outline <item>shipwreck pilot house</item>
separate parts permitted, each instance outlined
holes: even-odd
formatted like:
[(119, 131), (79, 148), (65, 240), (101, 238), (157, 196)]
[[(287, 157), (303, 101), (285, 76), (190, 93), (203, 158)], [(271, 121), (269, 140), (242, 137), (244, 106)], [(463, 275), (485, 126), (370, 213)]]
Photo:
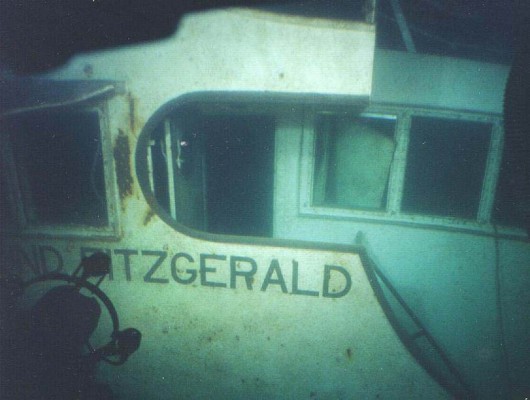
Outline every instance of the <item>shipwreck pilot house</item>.
[[(524, 158), (525, 138), (517, 131), (525, 95), (516, 94), (529, 78), (510, 71), (509, 56), (481, 55), (480, 45), (457, 47), (458, 23), (475, 27), (488, 20), (483, 10), (467, 20), (445, 1), (381, 0), (377, 5), (370, 1), (298, 12), (290, 6), (207, 10), (183, 15), (175, 32), (162, 40), (82, 52), (56, 68), (22, 78), (5, 73), (1, 83), (1, 223), (2, 275), (40, 284), (17, 300), (23, 310), (54, 286), (42, 278), (57, 273), (74, 276), (81, 259), (105, 253), (112, 265), (97, 287), (116, 306), (122, 326), (134, 326), (142, 333), (142, 344), (123, 366), (98, 365), (97, 376), (119, 398), (321, 399), (378, 398), (384, 399), (523, 398), (530, 396), (529, 248), (524, 200), (528, 192), (524, 175)], [(97, 348), (107, 342), (115, 320), (104, 312), (89, 341)], [(450, 11), (453, 27), (434, 17)]]

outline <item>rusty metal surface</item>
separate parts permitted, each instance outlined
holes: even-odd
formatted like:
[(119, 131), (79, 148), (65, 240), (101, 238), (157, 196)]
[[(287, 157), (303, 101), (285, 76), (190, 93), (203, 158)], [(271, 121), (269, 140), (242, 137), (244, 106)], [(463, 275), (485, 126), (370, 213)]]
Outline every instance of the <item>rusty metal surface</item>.
[(120, 199), (124, 199), (132, 194), (133, 178), (131, 172), (131, 167), (130, 160), (131, 154), (128, 137), (121, 130), (115, 141), (113, 152), (116, 165), (116, 175)]

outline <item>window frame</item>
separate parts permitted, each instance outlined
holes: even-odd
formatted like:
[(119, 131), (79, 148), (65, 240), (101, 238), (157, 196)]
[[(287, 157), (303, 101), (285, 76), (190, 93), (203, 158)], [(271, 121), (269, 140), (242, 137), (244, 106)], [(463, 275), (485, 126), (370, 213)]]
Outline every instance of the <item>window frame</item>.
[[(503, 133), (502, 115), (498, 113), (488, 113), (469, 110), (456, 110), (383, 103), (366, 105), (352, 103), (351, 99), (335, 98), (331, 101), (320, 101), (316, 98), (309, 101), (300, 101), (299, 95), (286, 98), (280, 97), (281, 102), (274, 102), (274, 110), (283, 104), (296, 104), (300, 107), (301, 117), (300, 123), (301, 141), (300, 146), (297, 197), (297, 215), (301, 217), (362, 222), (454, 231), (462, 231), (487, 236), (499, 234), (516, 238), (525, 237), (526, 233), (520, 228), (499, 225), (492, 222), (492, 217), (497, 184), (502, 157)], [(401, 208), (407, 160), (411, 121), (414, 116), (428, 117), (486, 123), (490, 125), (489, 143), (476, 218), (467, 220), (459, 217), (413, 214), (401, 212)], [(396, 147), (389, 174), (387, 203), (385, 210), (362, 210), (317, 206), (312, 205), (315, 154), (314, 150), (315, 138), (311, 120), (317, 112), (327, 111), (359, 114), (369, 116), (396, 119), (395, 136)], [(193, 92), (173, 99), (158, 109), (149, 120), (140, 135), (136, 150), (136, 167), (142, 192), (151, 193), (147, 161), (139, 162), (148, 153), (142, 150), (147, 144), (147, 137), (163, 119), (184, 104), (204, 102), (205, 92)], [(229, 106), (234, 103), (259, 103), (259, 94), (215, 92), (215, 96), (206, 91), (208, 103), (227, 103), (222, 109), (232, 111)], [(190, 228), (180, 223), (170, 216), (151, 196), (147, 196), (148, 203), (168, 224), (178, 230), (194, 235), (209, 237), (229, 237), (222, 234), (215, 234)], [(270, 107), (273, 96), (263, 104)], [(246, 114), (248, 110), (238, 111)]]
[[(178, 214), (182, 212), (176, 204), (176, 184), (175, 177), (177, 173), (175, 162), (177, 155), (175, 134), (179, 130), (174, 128), (172, 122), (179, 117), (178, 107), (184, 108), (192, 104), (200, 108), (201, 118), (218, 118), (235, 116), (240, 117), (248, 117), (267, 118), (271, 113), (275, 116), (281, 115), (276, 104), (272, 103), (265, 103), (261, 108), (259, 103), (249, 102), (246, 109), (225, 109), (232, 106), (231, 102), (226, 102), (223, 107), (212, 106), (209, 101), (193, 100), (189, 101), (185, 100), (177, 104), (163, 115), (157, 125), (150, 130), (151, 134), (159, 129), (161, 133), (162, 140), (165, 145), (165, 163), (168, 204), (166, 209), (155, 193), (154, 164), (153, 149), (154, 141), (152, 135), (148, 138), (145, 165), (147, 171), (149, 192), (147, 197), (153, 199), (164, 212), (176, 224), (211, 235), (230, 236), (250, 236), (264, 238), (272, 238), (272, 224), (273, 218), (272, 213), (274, 198), (271, 192), (270, 207), (271, 211), (270, 226), (270, 235), (256, 235), (248, 233), (243, 234), (235, 233), (220, 233), (212, 229), (210, 222), (213, 216), (208, 210), (209, 206), (208, 193), (212, 190), (212, 186), (208, 184), (208, 166), (211, 161), (207, 156), (207, 140), (208, 134), (202, 132), (198, 135), (203, 137), (197, 140), (201, 143), (192, 144), (192, 147), (199, 145), (201, 154), (200, 161), (202, 168), (201, 176), (202, 184), (202, 201), (203, 205), (202, 228), (194, 227), (182, 221)], [(274, 170), (275, 154), (275, 146), (272, 146), (271, 159), (271, 169)], [(274, 177), (271, 173), (271, 190), (274, 186)], [(271, 137), (274, 144), (275, 133), (273, 132)], [(239, 102), (233, 103), (239, 106)]]
[[(371, 104), (361, 115), (370, 117), (391, 118), (396, 120), (395, 135), (396, 148), (389, 172), (387, 203), (384, 210), (366, 210), (316, 206), (312, 205), (312, 198), (314, 178), (315, 152), (316, 135), (313, 128), (313, 122), (318, 110), (313, 110), (304, 116), (301, 163), (299, 216), (326, 218), (368, 222), (382, 222), (398, 224), (469, 230), (477, 232), (490, 233), (495, 229), (492, 222), (492, 215), (495, 197), (495, 192), (502, 158), (503, 132), (502, 119), (500, 115), (452, 110), (444, 110), (405, 106)], [(487, 123), (491, 125), (491, 130), (483, 180), (476, 217), (472, 220), (454, 217), (407, 213), (401, 211), (409, 146), (411, 121), (413, 117), (426, 117)], [(509, 234), (522, 234), (522, 230), (516, 228), (503, 226), (498, 229)]]
[[(104, 99), (93, 103), (62, 106), (51, 108), (48, 112), (60, 113), (64, 112), (71, 113), (87, 113), (94, 112), (98, 115), (99, 123), (99, 138), (101, 145), (101, 153), (107, 216), (107, 223), (103, 226), (95, 226), (79, 224), (39, 222), (31, 222), (27, 215), (28, 205), (24, 202), (21, 186), (20, 167), (16, 163), (7, 134), (2, 134), (2, 155), (6, 166), (5, 181), (9, 202), (8, 206), (16, 215), (14, 226), (8, 226), (3, 230), (9, 233), (33, 236), (74, 237), (101, 239), (118, 237), (120, 227), (117, 202), (118, 197), (117, 186), (114, 170), (114, 161), (109, 116), (109, 99)], [(38, 111), (31, 110), (23, 113), (22, 117)]]

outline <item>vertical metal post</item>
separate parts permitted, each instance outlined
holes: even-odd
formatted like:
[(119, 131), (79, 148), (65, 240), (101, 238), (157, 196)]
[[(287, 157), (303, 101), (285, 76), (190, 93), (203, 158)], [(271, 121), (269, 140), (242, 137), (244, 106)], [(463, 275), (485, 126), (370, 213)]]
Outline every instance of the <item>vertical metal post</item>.
[(477, 215), (477, 219), (480, 223), (484, 223), (493, 219), (493, 209), (495, 201), (496, 190), (498, 178), (502, 160), (503, 146), (503, 130), (501, 121), (498, 121), (492, 125), (489, 150), (485, 168), (485, 172), (479, 207)]
[(171, 122), (169, 118), (166, 118), (164, 122), (164, 136), (165, 142), (167, 171), (168, 177), (168, 187), (169, 207), (169, 211), (172, 218), (176, 218), (176, 207), (175, 192), (174, 169), (173, 156), (172, 149), (171, 126)]
[(390, 172), (388, 189), (387, 206), (387, 212), (391, 215), (395, 215), (400, 213), (403, 194), (406, 168), (406, 164), (410, 133), (411, 117), (409, 113), (403, 113), (397, 116), (396, 137), (395, 136), (396, 148)]
[(150, 140), (147, 149), (147, 165), (149, 181), (151, 191), (154, 192), (154, 181), (153, 170), (154, 172), (153, 165), (152, 152), (152, 148), (155, 144), (155, 140)]
[(363, 10), (365, 17), (365, 22), (370, 24), (374, 24), (375, 20), (376, 0), (365, 0), (363, 8)]
[(415, 53), (416, 51), (414, 43), (409, 29), (399, 1), (400, 0), (390, 0), (391, 5), (402, 36), (404, 42), (407, 50), (409, 52)]

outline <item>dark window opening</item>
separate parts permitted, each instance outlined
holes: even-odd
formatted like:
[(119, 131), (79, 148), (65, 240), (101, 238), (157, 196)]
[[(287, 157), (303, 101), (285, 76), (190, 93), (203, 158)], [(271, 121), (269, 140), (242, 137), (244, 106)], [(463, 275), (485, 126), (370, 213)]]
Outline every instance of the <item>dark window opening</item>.
[[(522, 179), (514, 174), (514, 168), (506, 165), (510, 160), (504, 160), (500, 171), (497, 188), (492, 219), (493, 223), (507, 226), (527, 229), (524, 209), (524, 205), (520, 203), (521, 195), (515, 191), (522, 190), (524, 177)], [(523, 172), (518, 172), (523, 176)]]
[(275, 118), (271, 115), (244, 113), (227, 114), (205, 113), (198, 107), (184, 106), (166, 117), (154, 130), (151, 136), (148, 152), (148, 168), (151, 188), (159, 204), (176, 221), (189, 227), (213, 233), (252, 236), (272, 236), (273, 175)]
[(272, 236), (273, 173), (274, 129), (274, 121), (271, 117), (261, 116), (224, 116), (206, 118), (203, 125), (206, 138), (207, 200), (208, 226), (210, 232), (241, 235), (262, 236)]
[(150, 156), (152, 160), (152, 170), (150, 175), (152, 182), (152, 189), (156, 198), (161, 206), (166, 210), (169, 210), (169, 192), (168, 179), (167, 156), (167, 152), (165, 149), (164, 126), (160, 125), (152, 134), (150, 144), (149, 146)]
[(402, 211), (412, 213), (476, 219), (481, 195), (491, 134), (491, 124), (478, 122), (424, 117), (413, 117), (412, 121), (402, 204)]
[(27, 114), (8, 120), (4, 128), (9, 136), (19, 180), (18, 184), (27, 221), (31, 224), (50, 224), (104, 226), (108, 224), (105, 190), (99, 114), (95, 111), (85, 112), (62, 111)]

